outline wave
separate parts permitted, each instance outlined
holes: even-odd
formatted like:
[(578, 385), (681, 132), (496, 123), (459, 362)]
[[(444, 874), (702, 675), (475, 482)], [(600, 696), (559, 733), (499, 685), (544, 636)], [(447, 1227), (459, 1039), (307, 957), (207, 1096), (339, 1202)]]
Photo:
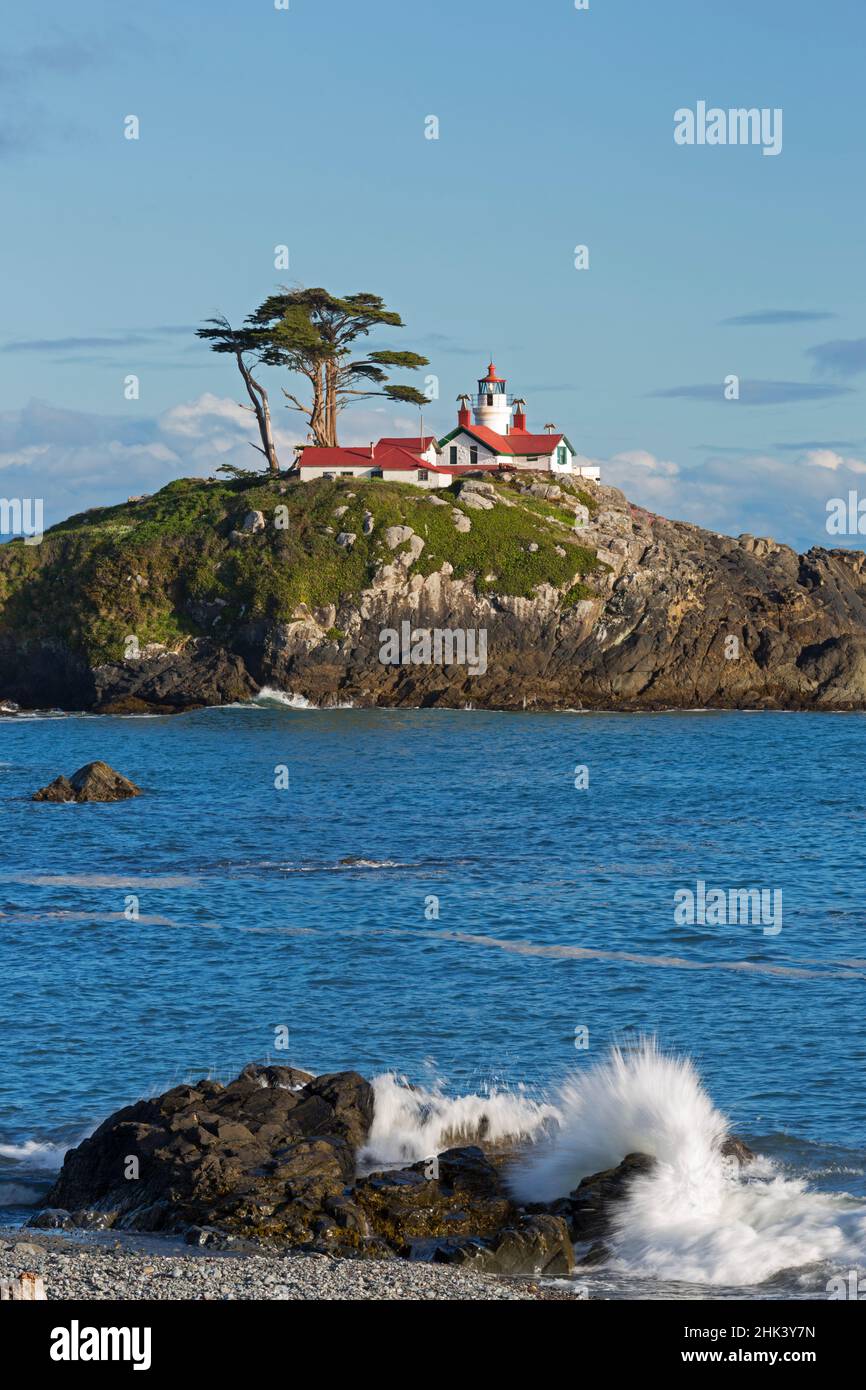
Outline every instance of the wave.
[(90, 1128), (63, 1142), (27, 1140), (19, 1144), (8, 1144), (0, 1143), (0, 1159), (8, 1160), (16, 1165), (15, 1173), (19, 1171), (52, 1173), (59, 1170), (67, 1151), (78, 1144), (92, 1132)]
[(519, 1090), (492, 1088), (486, 1093), (450, 1097), (440, 1090), (412, 1086), (405, 1078), (389, 1071), (373, 1078), (375, 1100), (373, 1124), (365, 1147), (359, 1155), (359, 1166), (368, 1172), (376, 1167), (418, 1162), (457, 1144), (482, 1141), (488, 1146), (536, 1138), (557, 1116), (553, 1106), (533, 1099)]
[(557, 1101), (559, 1123), (547, 1142), (537, 1146), (512, 1170), (514, 1195), (521, 1201), (549, 1201), (573, 1191), (583, 1177), (618, 1164), (628, 1152), (645, 1152), (658, 1160), (650, 1173), (637, 1177), (617, 1211), (607, 1243), (613, 1267), (628, 1272), (705, 1285), (756, 1285), (786, 1270), (829, 1263), (841, 1269), (866, 1261), (866, 1206), (859, 1199), (812, 1190), (805, 1179), (785, 1177), (779, 1167), (767, 1158), (741, 1171), (720, 1152), (730, 1126), (711, 1100), (690, 1060), (662, 1054), (654, 1040), (644, 1040), (632, 1051), (614, 1048), (607, 1059), (563, 1084)]
[(257, 705), (277, 705), (300, 710), (322, 710), (353, 709), (355, 704), (351, 701), (316, 705), (299, 693), (283, 691), (269, 686), (264, 686), (260, 689), (252, 704)]
[(0, 1180), (0, 1207), (28, 1207), (37, 1205), (44, 1196), (44, 1187), (39, 1187)]

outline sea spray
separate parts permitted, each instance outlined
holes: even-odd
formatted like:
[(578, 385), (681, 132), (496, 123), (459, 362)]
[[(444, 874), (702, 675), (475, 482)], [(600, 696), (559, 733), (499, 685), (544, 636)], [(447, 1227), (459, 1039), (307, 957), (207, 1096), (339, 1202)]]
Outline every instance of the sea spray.
[(559, 1090), (557, 1109), (561, 1123), (548, 1142), (534, 1150), (515, 1169), (512, 1182), (515, 1195), (522, 1201), (550, 1201), (570, 1193), (584, 1177), (617, 1165), (627, 1153), (640, 1152), (673, 1164), (680, 1156), (695, 1173), (718, 1162), (720, 1146), (727, 1133), (727, 1121), (714, 1107), (689, 1059), (663, 1055), (653, 1039), (646, 1039), (630, 1052), (614, 1047), (604, 1061), (568, 1079)]
[(558, 1095), (559, 1126), (516, 1165), (511, 1176), (514, 1194), (520, 1201), (550, 1201), (575, 1189), (581, 1178), (616, 1165), (630, 1152), (643, 1152), (657, 1159), (652, 1172), (635, 1178), (625, 1199), (617, 1208), (606, 1241), (612, 1266), (625, 1272), (702, 1285), (755, 1286), (783, 1270), (813, 1267), (811, 1281), (822, 1287), (829, 1273), (866, 1261), (866, 1206), (853, 1198), (811, 1191), (805, 1181), (786, 1178), (765, 1158), (742, 1171), (720, 1151), (729, 1127), (704, 1088), (690, 1060), (664, 1054), (653, 1040), (644, 1040), (631, 1052), (614, 1047), (609, 1057), (563, 1084)]
[(482, 1141), (486, 1144), (525, 1141), (537, 1137), (557, 1119), (554, 1107), (531, 1098), (520, 1090), (491, 1088), (487, 1093), (452, 1097), (437, 1089), (427, 1089), (411, 1086), (405, 1077), (386, 1072), (373, 1079), (375, 1102), (373, 1123), (366, 1146), (359, 1156), (359, 1167), (368, 1171), (376, 1167), (416, 1162), (434, 1155), (455, 1144)]

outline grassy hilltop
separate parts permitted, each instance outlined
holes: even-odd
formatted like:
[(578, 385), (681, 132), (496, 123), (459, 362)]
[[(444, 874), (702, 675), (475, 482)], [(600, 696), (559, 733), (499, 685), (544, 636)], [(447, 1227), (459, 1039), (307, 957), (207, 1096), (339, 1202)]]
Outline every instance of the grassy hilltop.
[[(426, 544), (409, 573), (427, 575), (449, 561), (457, 578), (470, 579), (477, 591), (528, 597), (544, 582), (563, 590), (565, 605), (592, 594), (592, 573), (603, 567), (575, 532), (575, 505), (596, 511), (596, 500), (574, 480), (555, 479), (564, 496), (552, 502), (529, 495), (524, 479), (494, 482), (499, 503), (490, 510), (469, 509), (458, 497), (459, 485), (436, 492), (446, 506), (432, 504), (426, 491), (410, 485), (345, 477), (306, 483), (257, 477), (225, 481), (178, 479), (150, 497), (76, 515), (49, 530), (38, 547), (15, 541), (0, 548), (0, 639), (20, 646), (58, 642), (93, 666), (122, 659), (127, 635), (173, 648), (192, 635), (227, 641), (241, 621), (289, 622), (300, 604), (315, 608), (356, 598), (392, 555), (382, 539), (386, 527), (407, 524)], [(265, 516), (263, 531), (242, 532), (243, 518), (254, 509)], [(454, 508), (471, 519), (468, 533), (455, 530)], [(350, 548), (336, 544), (340, 531), (356, 534)], [(365, 512), (373, 516), (372, 530), (364, 534)]]

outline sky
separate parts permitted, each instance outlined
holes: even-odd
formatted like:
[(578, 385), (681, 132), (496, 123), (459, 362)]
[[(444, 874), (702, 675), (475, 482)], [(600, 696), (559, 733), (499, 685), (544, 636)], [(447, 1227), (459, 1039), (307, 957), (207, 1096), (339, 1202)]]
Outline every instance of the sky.
[[(6, 11), (0, 55), (0, 158), (4, 321), (0, 327), (0, 490), (5, 498), (43, 498), (46, 521), (157, 488), (176, 476), (209, 475), (222, 463), (257, 466), (238, 371), (193, 336), (195, 327), (218, 312), (238, 323), (281, 283), (380, 293), (406, 326), (370, 344), (424, 353), (439, 389), (423, 421), (442, 435), (455, 423), (457, 393), (473, 389), (491, 354), (513, 393), (527, 397), (530, 429), (552, 422), (637, 504), (720, 531), (771, 536), (800, 548), (863, 542), (827, 534), (827, 502), (866, 486), (866, 282), (861, 270), (866, 201), (859, 102), (866, 21), (863, 0), (593, 0), (495, 0), (365, 0), (191, 0), (120, 6), (116, 0), (47, 1)], [(780, 153), (747, 144), (677, 144), (677, 111), (710, 108), (782, 111)], [(418, 412), (373, 398), (344, 413), (341, 443), (418, 430)], [(306, 433), (302, 418), (283, 406), (280, 385), (297, 386), (277, 370), (267, 374), (283, 462)], [(138, 117), (139, 139), (125, 139), (126, 117)], [(289, 269), (274, 267), (278, 246), (288, 246)], [(588, 268), (576, 269), (575, 247), (588, 248)], [(139, 399), (127, 399), (127, 377), (138, 377)], [(728, 400), (724, 383), (736, 377), (740, 394)]]

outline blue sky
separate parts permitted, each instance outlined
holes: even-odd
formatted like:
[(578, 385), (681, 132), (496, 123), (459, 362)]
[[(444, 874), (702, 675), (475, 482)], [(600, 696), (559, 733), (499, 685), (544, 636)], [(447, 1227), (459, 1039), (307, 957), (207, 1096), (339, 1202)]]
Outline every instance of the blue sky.
[[(657, 0), (591, 0), (588, 12), (568, 0), (407, 3), (403, 0), (291, 0), (288, 12), (265, 0), (151, 0), (144, 6), (46, 0), (5, 16), (0, 73), (0, 170), (4, 184), (4, 324), (0, 341), (0, 486), (5, 496), (43, 496), (49, 520), (230, 461), (253, 464), (235, 371), (193, 338), (191, 327), (218, 311), (238, 321), (281, 281), (377, 292), (402, 313), (407, 328), (392, 340), (429, 356), (441, 391), (426, 420), (443, 433), (452, 423), (457, 391), (471, 388), (491, 351), (513, 390), (528, 397), (530, 425), (553, 421), (639, 503), (720, 530), (772, 535), (800, 546), (826, 543), (826, 500), (857, 486), (865, 469), (866, 294), (861, 247), (866, 207), (858, 101), (866, 20), (857, 0)], [(783, 152), (773, 159), (756, 147), (680, 147), (673, 142), (674, 112), (703, 100), (710, 106), (783, 109)], [(343, 417), (344, 443), (417, 427), (417, 414), (369, 402)], [(270, 379), (286, 460), (302, 426), (279, 402), (279, 374)], [(140, 400), (124, 400), (124, 377), (140, 376)], [(289, 245), (290, 270), (274, 270), (275, 245)], [(126, 115), (140, 117), (140, 140), (122, 138)], [(740, 376), (740, 400), (725, 401), (723, 380)], [(589, 246), (590, 269), (574, 270), (575, 245)], [(439, 140), (424, 139), (426, 116), (439, 117)]]

